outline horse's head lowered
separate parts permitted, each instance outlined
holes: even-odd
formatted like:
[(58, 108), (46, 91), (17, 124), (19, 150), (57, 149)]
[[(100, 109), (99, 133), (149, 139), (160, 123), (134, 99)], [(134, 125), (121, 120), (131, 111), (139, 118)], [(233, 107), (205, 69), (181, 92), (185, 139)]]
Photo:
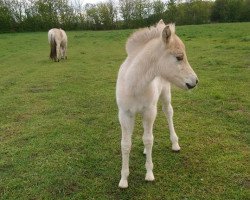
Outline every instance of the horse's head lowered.
[(189, 89), (193, 88), (197, 85), (198, 81), (197, 75), (195, 73), (191, 67), (188, 61), (187, 56), (185, 51), (185, 47), (183, 43), (179, 37), (175, 34), (175, 24), (170, 24), (166, 25), (163, 23), (165, 22), (161, 21), (157, 24), (161, 26), (164, 26), (162, 33), (162, 40), (161, 40), (163, 48), (160, 49), (164, 52), (160, 52), (161, 57), (159, 59), (159, 65), (160, 76), (174, 84), (179, 87), (185, 89)]

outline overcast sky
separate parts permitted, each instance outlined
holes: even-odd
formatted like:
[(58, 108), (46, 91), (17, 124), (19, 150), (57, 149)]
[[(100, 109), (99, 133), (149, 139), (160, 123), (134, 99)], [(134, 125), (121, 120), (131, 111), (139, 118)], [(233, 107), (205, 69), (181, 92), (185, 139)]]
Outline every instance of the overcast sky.
[[(85, 4), (88, 3), (93, 3), (94, 4), (100, 2), (106, 2), (109, 0), (79, 0)], [(113, 0), (113, 2), (118, 2), (118, 0)], [(166, 0), (161, 0), (164, 2), (166, 2)], [(74, 0), (70, 0), (73, 2), (74, 2)]]
[(85, 3), (96, 3), (102, 1), (100, 0), (80, 0), (83, 1)]
[[(94, 4), (100, 2), (105, 2), (105, 0), (79, 0), (85, 4), (88, 3), (93, 3)], [(73, 2), (74, 2), (74, 0), (70, 0)]]
[[(84, 3), (83, 4), (90, 3), (97, 4), (95, 3), (102, 2), (106, 2), (109, 0), (78, 0)], [(113, 2), (118, 2), (118, 0), (113, 0)], [(163, 0), (161, 1), (165, 2), (168, 0)], [(73, 2), (76, 0), (71, 0)]]

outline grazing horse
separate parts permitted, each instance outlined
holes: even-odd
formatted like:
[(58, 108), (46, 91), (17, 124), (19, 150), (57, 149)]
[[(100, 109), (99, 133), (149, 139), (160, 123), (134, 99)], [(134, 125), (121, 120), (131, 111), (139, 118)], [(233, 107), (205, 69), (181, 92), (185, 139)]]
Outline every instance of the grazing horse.
[(157, 112), (157, 104), (159, 97), (163, 105), (163, 110), (167, 118), (170, 131), (170, 139), (172, 143), (172, 151), (179, 151), (180, 147), (178, 143), (178, 138), (175, 132), (173, 124), (173, 109), (171, 105), (171, 96), (170, 85), (173, 84), (183, 89), (190, 89), (195, 87), (198, 82), (197, 76), (188, 62), (184, 44), (181, 40), (175, 33), (175, 24), (170, 24), (166, 25), (161, 19), (156, 26), (139, 30), (132, 34), (127, 41), (126, 46), (127, 57), (120, 67), (117, 80), (116, 89), (116, 99), (119, 110), (119, 117), (122, 133), (121, 143), (122, 159), (122, 163), (121, 178), (119, 184), (119, 188), (128, 188), (128, 183), (127, 179), (129, 174), (129, 156), (131, 148), (131, 138), (134, 126), (134, 122), (136, 113), (141, 113), (143, 122), (144, 133), (142, 138), (144, 145), (144, 154), (146, 154), (146, 173), (145, 180), (150, 181), (154, 181), (152, 156), (153, 136), (153, 125)]
[(48, 39), (51, 49), (50, 54), (50, 58), (55, 61), (58, 61), (58, 63), (60, 59), (67, 59), (66, 50), (67, 52), (67, 36), (64, 30), (55, 28), (48, 30)]

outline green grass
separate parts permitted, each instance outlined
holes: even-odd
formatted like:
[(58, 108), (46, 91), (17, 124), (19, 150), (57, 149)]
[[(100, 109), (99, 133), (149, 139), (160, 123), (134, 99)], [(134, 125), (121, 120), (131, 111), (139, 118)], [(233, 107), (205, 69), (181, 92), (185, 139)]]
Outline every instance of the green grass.
[(249, 169), (249, 139), (250, 99), (249, 94), (250, 80), (250, 42), (249, 37), (250, 23), (236, 23), (234, 24), (221, 24), (177, 27), (177, 32), (186, 45), (189, 62), (198, 75), (200, 80), (198, 88), (188, 92), (173, 87), (174, 124), (183, 150), (178, 154), (172, 153), (166, 120), (159, 105), (157, 118), (154, 127), (155, 141), (153, 151), (155, 182), (149, 183), (144, 181), (145, 174), (143, 150), (141, 117), (138, 116), (133, 138), (130, 167), (129, 187), (126, 191), (118, 188), (121, 164), (120, 145), (120, 128), (117, 116), (117, 108), (115, 100), (115, 86), (117, 73), (120, 65), (126, 56), (124, 44), (132, 30), (90, 32), (68, 32), (69, 43), (68, 59), (58, 63), (48, 60), (49, 46), (47, 42), (47, 33), (0, 34), (0, 95), (0, 199), (143, 199), (188, 199), (192, 200), (201, 199), (249, 199), (250, 180)]

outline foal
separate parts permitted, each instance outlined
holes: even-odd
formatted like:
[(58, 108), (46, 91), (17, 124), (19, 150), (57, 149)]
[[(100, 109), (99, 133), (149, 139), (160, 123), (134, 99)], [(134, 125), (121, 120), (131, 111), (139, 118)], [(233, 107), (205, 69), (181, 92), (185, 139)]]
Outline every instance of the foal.
[(146, 173), (145, 180), (150, 181), (154, 181), (152, 156), (153, 136), (152, 130), (154, 121), (157, 113), (157, 104), (159, 97), (162, 101), (163, 105), (163, 110), (168, 120), (170, 132), (170, 139), (172, 143), (172, 151), (179, 151), (180, 147), (178, 143), (178, 138), (175, 132), (173, 124), (173, 109), (171, 105), (171, 99), (170, 82), (181, 88), (188, 89), (195, 87), (198, 82), (197, 76), (188, 62), (184, 44), (175, 33), (175, 25), (171, 24), (165, 25), (161, 19), (156, 26), (139, 30), (130, 36), (126, 44), (127, 57), (121, 66), (118, 75), (116, 87), (116, 98), (119, 111), (119, 119), (122, 131), (121, 147), (122, 153), (122, 162), (121, 179), (119, 183), (119, 187), (124, 188), (128, 188), (128, 183), (127, 179), (129, 174), (129, 155), (131, 148), (131, 138), (134, 126), (135, 114), (142, 113), (144, 131), (143, 138), (143, 142), (145, 147), (144, 152), (146, 155)]
[(50, 58), (55, 61), (59, 61), (61, 58), (66, 59), (67, 59), (66, 50), (67, 52), (67, 36), (64, 30), (55, 28), (51, 29), (50, 29), (48, 33), (48, 39), (51, 49), (50, 54)]

